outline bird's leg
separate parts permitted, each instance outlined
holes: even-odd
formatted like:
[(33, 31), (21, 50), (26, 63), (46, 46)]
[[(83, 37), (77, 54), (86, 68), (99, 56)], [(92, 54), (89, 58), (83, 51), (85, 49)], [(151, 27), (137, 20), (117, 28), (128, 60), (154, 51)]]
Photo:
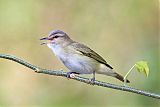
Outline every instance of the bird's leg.
[(94, 82), (95, 80), (95, 70), (93, 73), (93, 78), (90, 80)]
[(94, 85), (95, 79), (95, 70), (93, 73), (93, 77), (89, 80), (89, 84)]
[(76, 72), (74, 72), (70, 71), (72, 72), (67, 72), (67, 78), (74, 78), (75, 76), (75, 74), (80, 74)]

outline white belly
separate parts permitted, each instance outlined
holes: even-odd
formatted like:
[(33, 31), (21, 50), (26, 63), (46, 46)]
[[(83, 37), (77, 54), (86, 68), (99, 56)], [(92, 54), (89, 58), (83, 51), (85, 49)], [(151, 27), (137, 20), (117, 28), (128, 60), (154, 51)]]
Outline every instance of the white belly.
[(65, 51), (64, 49), (58, 47), (48, 46), (49, 47), (50, 47), (55, 54), (63, 63), (70, 71), (75, 72), (82, 74), (89, 74), (93, 73), (96, 69), (98, 65), (98, 63), (94, 60), (86, 56), (81, 55), (77, 53)]
[(73, 72), (76, 72), (82, 74), (87, 74), (94, 73), (92, 72), (96, 70), (97, 62), (95, 61), (93, 61), (89, 58), (81, 55), (73, 54), (74, 55), (70, 55), (66, 57), (68, 58), (64, 59), (60, 57), (61, 61), (63, 62), (65, 66)]

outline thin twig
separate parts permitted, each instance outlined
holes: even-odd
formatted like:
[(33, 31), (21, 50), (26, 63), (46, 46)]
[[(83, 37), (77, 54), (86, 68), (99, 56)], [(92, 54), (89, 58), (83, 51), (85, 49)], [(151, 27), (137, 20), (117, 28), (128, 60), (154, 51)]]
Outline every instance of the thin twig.
[[(43, 69), (39, 67), (38, 67), (27, 62), (23, 60), (12, 55), (2, 54), (0, 54), (0, 58), (11, 60), (21, 64), (22, 65), (23, 65), (33, 70), (38, 73), (48, 74), (51, 75), (60, 76), (67, 77), (67, 73), (61, 70), (62, 71), (52, 70)], [(155, 98), (156, 99), (160, 99), (160, 94), (157, 94), (149, 92), (144, 91), (130, 87), (126, 86), (117, 85), (104, 82), (98, 81), (96, 80), (94, 83), (94, 85), (105, 87), (114, 89), (124, 91), (130, 92), (142, 95), (149, 97)], [(87, 78), (77, 76), (74, 78), (70, 78), (84, 83), (86, 83), (88, 84), (89, 79)]]

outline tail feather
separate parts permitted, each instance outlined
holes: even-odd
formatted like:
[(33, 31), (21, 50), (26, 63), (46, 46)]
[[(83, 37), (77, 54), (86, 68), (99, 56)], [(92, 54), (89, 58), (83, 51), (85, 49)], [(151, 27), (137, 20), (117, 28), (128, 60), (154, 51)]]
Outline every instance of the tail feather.
[[(115, 78), (119, 79), (120, 81), (124, 82), (124, 80), (123, 76), (122, 76), (117, 73), (116, 74)], [(130, 83), (130, 81), (128, 80), (125, 81), (128, 83)]]
[[(97, 73), (102, 74), (109, 76), (110, 76), (114, 77), (123, 82), (124, 82), (124, 80), (123, 76), (122, 76), (114, 71), (115, 70), (111, 69), (105, 65), (103, 63), (102, 65), (101, 63), (100, 68), (97, 72)], [(125, 81), (128, 83), (130, 83), (130, 81), (128, 80)]]

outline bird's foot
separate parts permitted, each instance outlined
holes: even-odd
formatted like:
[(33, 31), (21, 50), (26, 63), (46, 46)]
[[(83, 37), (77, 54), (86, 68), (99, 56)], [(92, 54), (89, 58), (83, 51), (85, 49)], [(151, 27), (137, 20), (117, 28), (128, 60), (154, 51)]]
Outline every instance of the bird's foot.
[(88, 84), (93, 85), (95, 84), (95, 78), (92, 78), (88, 80)]
[(72, 72), (67, 72), (67, 76), (68, 80), (70, 78), (75, 78), (77, 73), (78, 74), (80, 73)]
[(41, 72), (40, 71), (40, 69), (39, 68), (35, 68), (34, 72), (35, 71), (37, 73)]

